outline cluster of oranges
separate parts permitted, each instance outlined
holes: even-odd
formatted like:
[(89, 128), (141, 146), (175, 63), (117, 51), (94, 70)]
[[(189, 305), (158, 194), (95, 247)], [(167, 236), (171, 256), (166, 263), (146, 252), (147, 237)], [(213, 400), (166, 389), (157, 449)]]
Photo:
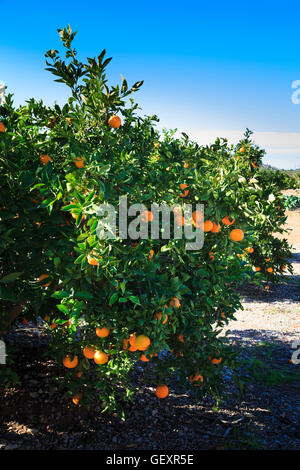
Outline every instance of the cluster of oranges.
[[(122, 123), (120, 117), (114, 115), (110, 117), (108, 121), (108, 125), (112, 128), (118, 128), (120, 127)], [(85, 165), (85, 158), (82, 156), (78, 156), (74, 162), (75, 166), (79, 169), (84, 167)], [(42, 154), (41, 156), (40, 154), (40, 161), (42, 165), (44, 165), (48, 164), (51, 160), (50, 156), (46, 154)], [(0, 121), (0, 132), (5, 132), (5, 128), (4, 124)], [(70, 118), (66, 118), (66, 120), (69, 126), (71, 124), (71, 120)]]

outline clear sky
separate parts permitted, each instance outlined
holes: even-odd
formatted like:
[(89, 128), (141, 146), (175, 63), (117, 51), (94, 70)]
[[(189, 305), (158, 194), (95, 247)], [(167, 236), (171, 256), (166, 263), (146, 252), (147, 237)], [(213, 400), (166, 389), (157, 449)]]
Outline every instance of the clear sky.
[(254, 140), (268, 151), (264, 162), (283, 168), (300, 168), (300, 105), (292, 104), (292, 82), (300, 79), (300, 3), (296, 1), (275, 2), (267, 1), (195, 1), (144, 0), (84, 1), (6, 1), (0, 0), (0, 79), (8, 85), (8, 90), (14, 93), (16, 105), (31, 97), (41, 98), (48, 104), (63, 103), (67, 95), (64, 85), (53, 82), (52, 76), (44, 68), (44, 52), (51, 48), (62, 49), (56, 29), (69, 25), (78, 32), (74, 45), (83, 57), (97, 55), (104, 47), (113, 59), (110, 65), (108, 75), (112, 83), (121, 82), (120, 73), (131, 83), (144, 79), (144, 85), (135, 96), (145, 114), (157, 114), (160, 119), (159, 127), (178, 128), (200, 143), (210, 143), (218, 136), (228, 137), (231, 142), (236, 142), (247, 127), (254, 131)]

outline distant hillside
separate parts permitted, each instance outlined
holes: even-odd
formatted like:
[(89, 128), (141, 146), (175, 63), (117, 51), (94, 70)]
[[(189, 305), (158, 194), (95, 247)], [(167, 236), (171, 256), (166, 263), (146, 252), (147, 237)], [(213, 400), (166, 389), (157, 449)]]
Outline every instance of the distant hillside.
[(300, 174), (300, 168), (298, 169), (292, 169), (288, 170), (284, 169), (280, 169), (271, 165), (267, 164), (262, 164), (262, 169), (277, 171), (279, 170), (288, 173), (290, 175), (291, 175), (295, 176)]

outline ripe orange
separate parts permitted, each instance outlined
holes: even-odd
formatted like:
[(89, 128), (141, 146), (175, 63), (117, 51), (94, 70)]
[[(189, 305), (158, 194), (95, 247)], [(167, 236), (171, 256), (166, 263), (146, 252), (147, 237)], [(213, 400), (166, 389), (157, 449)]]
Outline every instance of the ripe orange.
[(82, 371), (78, 371), (80, 372), (77, 372), (76, 376), (79, 378), (81, 378), (82, 374), (83, 375)]
[(184, 190), (188, 187), (187, 184), (183, 183), (181, 185), (180, 183), (180, 187), (183, 191)]
[(231, 222), (228, 217), (229, 216), (225, 216), (222, 220), (222, 222), (226, 225), (230, 226), (231, 225), (235, 222), (235, 220), (234, 218)]
[(180, 303), (179, 299), (176, 297), (175, 297), (170, 301), (170, 305), (172, 306), (176, 306), (174, 307), (179, 308), (181, 304)]
[(63, 365), (67, 368), (75, 368), (78, 364), (78, 360), (77, 356), (73, 356), (75, 357), (71, 360), (71, 357), (72, 356), (68, 355), (63, 359)]
[(51, 160), (51, 158), (47, 155), (41, 155), (40, 158), (40, 162), (44, 165), (50, 162)]
[(212, 364), (219, 364), (222, 360), (222, 358), (217, 358), (219, 359), (216, 358), (214, 358), (211, 360)]
[(261, 271), (261, 268), (259, 267), (255, 267), (255, 269), (257, 272)]
[(127, 350), (128, 343), (128, 341), (130, 345), (129, 350), (130, 352), (134, 352), (137, 351), (137, 347), (135, 342), (136, 338), (136, 337), (135, 333), (134, 333), (130, 335), (129, 339), (124, 339), (123, 342), (123, 349)]
[(150, 250), (148, 259), (151, 260), (151, 258), (152, 258), (154, 254), (154, 250)]
[(249, 253), (253, 253), (254, 252), (254, 248), (253, 247), (249, 247), (244, 250), (247, 251)]
[[(154, 318), (160, 320), (162, 319), (162, 312), (158, 312), (158, 313), (154, 315)], [(164, 318), (164, 322), (163, 320), (162, 324), (166, 324), (168, 319), (168, 315), (165, 313), (164, 312), (165, 317)]]
[(270, 261), (270, 258), (268, 258), (266, 259), (264, 260), (268, 262)]
[(108, 362), (108, 355), (102, 351), (101, 350), (97, 350), (94, 355), (94, 361), (96, 364), (100, 364), (102, 365)]
[(267, 270), (267, 272), (271, 273), (275, 272), (274, 271), (272, 267), (268, 267)]
[(245, 151), (245, 149), (243, 146), (242, 149), (241, 147), (239, 151), (242, 153), (246, 152)]
[(192, 220), (194, 224), (197, 228), (197, 225), (199, 228), (201, 221), (202, 221), (204, 216), (202, 212), (198, 210), (195, 210), (192, 214)]
[(252, 167), (256, 169), (259, 167), (253, 162), (251, 162), (251, 165), (254, 166)]
[(137, 336), (135, 340), (135, 345), (137, 349), (141, 351), (145, 351), (151, 343), (150, 338), (142, 334), (142, 335)]
[(202, 381), (203, 383), (203, 379), (202, 375), (201, 375), (197, 372), (193, 377), (192, 374), (189, 378), (191, 383), (192, 382), (198, 382), (200, 378), (201, 383)]
[(221, 318), (225, 319), (226, 317), (225, 313), (223, 311), (221, 314)]
[(101, 338), (104, 338), (108, 336), (110, 332), (110, 330), (105, 326), (102, 328), (97, 327), (96, 330), (96, 335)]
[(144, 222), (144, 223), (153, 221), (153, 215), (151, 211), (146, 210), (141, 213), (141, 221)]
[(3, 133), (5, 132), (5, 127), (3, 123), (1, 121), (0, 123), (0, 132), (4, 132)]
[(189, 190), (185, 190), (184, 192), (180, 194), (180, 197), (187, 197), (188, 193), (189, 195)]
[(286, 264), (285, 266), (284, 264), (281, 268), (281, 271), (285, 271), (287, 268)]
[(206, 220), (203, 225), (203, 231), (206, 232), (212, 231), (213, 227), (213, 222), (209, 220)]
[(155, 148), (159, 148), (159, 144), (157, 141), (154, 145)]
[(213, 252), (209, 252), (209, 256), (212, 261), (216, 260), (215, 259), (214, 254)]
[(168, 396), (169, 392), (168, 387), (165, 385), (159, 385), (156, 389), (156, 396), (161, 399), (166, 398)]
[(216, 223), (217, 222), (213, 222), (213, 228), (211, 230), (212, 233), (218, 233), (221, 227), (221, 225)]
[(113, 128), (119, 128), (121, 125), (121, 121), (120, 117), (119, 117), (115, 115), (114, 115), (110, 117), (108, 121), (109, 126)]
[(182, 334), (181, 332), (178, 336), (179, 341), (183, 343), (184, 343), (184, 339)]
[(80, 156), (82, 157), (77, 157), (75, 161), (74, 162), (75, 166), (78, 168), (83, 168), (84, 166), (84, 159), (85, 161), (84, 157)]
[(86, 346), (85, 346), (83, 350), (83, 355), (88, 359), (92, 359), (94, 358), (95, 350), (96, 349)]
[(81, 397), (82, 399), (82, 394), (76, 394), (73, 398), (72, 400), (75, 405), (78, 405), (80, 401)]
[(269, 285), (265, 286), (265, 290), (269, 290), (269, 286), (267, 286)]
[(181, 227), (184, 226), (185, 222), (185, 220), (183, 216), (179, 215), (177, 215), (174, 220), (175, 220), (175, 223), (179, 226)]
[(137, 347), (134, 345), (130, 345), (129, 350), (128, 347), (129, 339), (124, 339), (123, 342), (123, 349), (126, 350), (128, 349), (130, 352), (134, 352), (137, 351)]
[(180, 215), (182, 214), (181, 207), (179, 206), (177, 206), (173, 208), (173, 211), (174, 215)]
[(92, 257), (89, 254), (87, 257), (88, 264), (92, 265), (93, 266), (98, 266), (99, 264), (99, 263), (96, 258)]
[(230, 233), (230, 238), (234, 241), (239, 241), (243, 240), (244, 236), (244, 234), (242, 230), (238, 229), (233, 229)]
[(149, 362), (149, 359), (144, 355), (146, 354), (142, 354), (140, 358), (141, 361), (144, 362)]
[(184, 168), (188, 168), (189, 167), (189, 163), (187, 162), (184, 163)]

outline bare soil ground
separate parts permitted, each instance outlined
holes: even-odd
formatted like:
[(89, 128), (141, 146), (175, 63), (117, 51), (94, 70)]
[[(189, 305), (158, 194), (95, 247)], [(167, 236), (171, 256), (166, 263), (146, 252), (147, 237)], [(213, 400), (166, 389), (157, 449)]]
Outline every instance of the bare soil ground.
[(228, 396), (217, 411), (213, 408), (215, 404), (210, 398), (196, 402), (193, 396), (175, 383), (170, 388), (170, 396), (165, 400), (157, 400), (152, 388), (143, 384), (143, 370), (139, 365), (135, 375), (138, 392), (134, 403), (126, 405), (126, 422), (122, 421), (114, 414), (101, 414), (101, 410), (96, 407), (88, 411), (74, 406), (68, 397), (58, 389), (54, 379), (55, 373), (62, 374), (61, 368), (46, 357), (48, 341), (47, 335), (32, 325), (28, 325), (11, 332), (6, 339), (12, 348), (17, 345), (17, 371), (21, 383), (0, 390), (0, 449), (75, 449), (120, 450), (144, 449), (159, 450), (233, 449), (300, 449), (300, 365), (291, 364), (292, 341), (300, 339), (299, 317), (300, 305), (300, 211), (288, 212), (288, 226), (293, 229), (288, 238), (294, 246), (293, 264), (295, 271), (292, 276), (286, 276), (280, 284), (272, 286), (268, 293), (252, 286), (242, 289), (244, 310), (237, 313), (237, 319), (229, 325), (229, 341), (239, 354), (241, 376), (245, 389), (241, 398), (230, 368), (223, 371)]

